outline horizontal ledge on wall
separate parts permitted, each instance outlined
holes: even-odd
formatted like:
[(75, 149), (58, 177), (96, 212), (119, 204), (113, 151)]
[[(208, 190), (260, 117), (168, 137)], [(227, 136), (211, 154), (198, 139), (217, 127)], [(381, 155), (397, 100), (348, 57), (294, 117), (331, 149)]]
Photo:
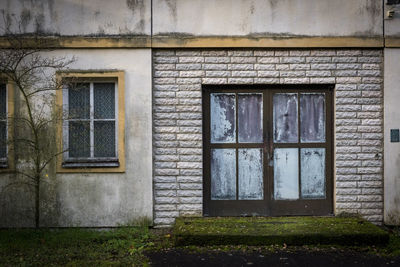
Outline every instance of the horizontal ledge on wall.
[(384, 42), (382, 37), (213, 37), (164, 37), (154, 36), (152, 39), (152, 47), (157, 48), (178, 48), (182, 47), (193, 48), (220, 48), (249, 47), (272, 48), (292, 48), (329, 47), (383, 47)]
[(389, 37), (385, 38), (385, 47), (392, 48), (400, 48), (400, 37)]
[(17, 37), (0, 37), (0, 48), (16, 47), (15, 44), (19, 47), (29, 47), (58, 48), (147, 48), (151, 47), (151, 36), (139, 36), (99, 37), (89, 37), (67, 36), (43, 37)]
[[(351, 48), (362, 47), (377, 48), (384, 47), (385, 40), (381, 37), (283, 37), (272, 37), (226, 36), (122, 36), (96, 37), (74, 36), (55, 36), (53, 37), (18, 37), (13, 39), (6, 37), (0, 37), (0, 48), (17, 47), (29, 47), (58, 48), (241, 48), (251, 47), (268, 48), (315, 48), (319, 47), (324, 48)], [(400, 42), (398, 38), (389, 38), (385, 43), (394, 44), (397, 48)], [(15, 42), (20, 42), (16, 47)]]

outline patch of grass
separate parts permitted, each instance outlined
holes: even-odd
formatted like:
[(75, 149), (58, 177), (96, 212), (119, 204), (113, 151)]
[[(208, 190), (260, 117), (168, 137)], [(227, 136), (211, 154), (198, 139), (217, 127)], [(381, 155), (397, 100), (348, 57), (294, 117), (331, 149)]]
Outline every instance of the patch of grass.
[[(356, 235), (361, 233), (360, 226), (370, 237), (374, 234), (389, 236), (387, 232), (358, 218), (336, 218), (340, 221), (331, 218), (291, 217), (284, 218), (234, 218), (230, 220), (226, 218), (204, 218), (178, 219), (173, 234), (170, 229), (149, 229), (145, 222), (141, 226), (129, 227), (123, 227), (107, 230), (79, 229), (75, 228), (63, 229), (44, 229), (38, 230), (30, 229), (18, 230), (12, 229), (0, 230), (0, 266), (145, 266), (149, 264), (146, 255), (175, 249), (175, 240), (188, 233), (183, 229), (179, 230), (180, 227), (187, 226), (194, 232), (204, 236), (197, 237), (195, 242), (179, 249), (196, 254), (200, 253), (240, 251), (244, 253), (250, 252), (273, 253), (280, 251), (292, 251), (329, 252), (354, 250), (363, 253), (369, 253), (380, 256), (395, 257), (400, 256), (400, 231), (396, 228), (389, 229), (390, 237), (387, 246), (378, 246), (380, 239), (373, 239), (369, 245), (353, 242), (352, 246), (336, 244), (324, 244), (324, 242), (305, 245), (305, 241), (310, 240), (310, 233), (318, 232), (318, 227), (331, 235), (335, 234), (338, 228), (342, 234), (351, 233)], [(243, 242), (239, 244), (235, 243), (238, 239), (263, 240), (257, 237), (265, 235), (269, 231), (289, 239), (273, 239), (275, 244), (258, 244)], [(216, 237), (217, 242), (204, 242), (204, 237), (211, 238), (210, 233), (219, 233)], [(228, 227), (232, 227), (233, 237), (224, 238)], [(315, 236), (311, 235), (311, 240), (318, 241)], [(303, 230), (303, 235), (299, 235), (299, 230)], [(294, 240), (294, 233), (297, 237), (299, 241)], [(241, 232), (245, 236), (238, 236)], [(230, 243), (226, 241), (236, 241)]]
[(179, 246), (192, 245), (222, 245), (235, 244), (258, 245), (273, 245), (277, 244), (298, 245), (327, 244), (332, 245), (376, 245), (385, 244), (389, 241), (389, 236), (387, 232), (372, 224), (360, 218), (346, 217), (255, 217), (240, 218), (224, 217), (222, 218), (178, 218), (173, 231), (176, 238), (176, 244)]
[(158, 251), (171, 248), (175, 246), (174, 241), (172, 234), (171, 236), (171, 228), (158, 228), (156, 229), (151, 229), (151, 231), (150, 244), (144, 249), (147, 251)]
[(152, 245), (151, 236), (148, 227), (142, 226), (140, 227), (125, 227), (109, 230), (67, 229), (47, 229), (35, 230), (31, 229), (15, 230), (0, 230), (0, 266), (61, 266), (85, 266), (91, 265), (108, 266), (119, 265), (147, 266), (147, 259), (142, 252), (147, 247)]
[(384, 248), (379, 248), (375, 251), (374, 252), (379, 254), (383, 256), (394, 257), (399, 257), (400, 255), (400, 228), (396, 227), (387, 229), (389, 231), (390, 235), (389, 241), (387, 245), (388, 246), (382, 247)]

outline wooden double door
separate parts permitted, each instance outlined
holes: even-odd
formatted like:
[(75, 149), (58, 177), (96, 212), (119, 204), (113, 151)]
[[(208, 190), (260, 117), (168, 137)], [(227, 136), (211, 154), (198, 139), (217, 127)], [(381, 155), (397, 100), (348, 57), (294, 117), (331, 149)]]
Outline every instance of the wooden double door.
[(203, 212), (204, 216), (270, 216), (293, 215), (325, 215), (332, 214), (332, 126), (332, 88), (328, 86), (309, 86), (212, 86), (203, 88), (203, 131), (204, 159)]

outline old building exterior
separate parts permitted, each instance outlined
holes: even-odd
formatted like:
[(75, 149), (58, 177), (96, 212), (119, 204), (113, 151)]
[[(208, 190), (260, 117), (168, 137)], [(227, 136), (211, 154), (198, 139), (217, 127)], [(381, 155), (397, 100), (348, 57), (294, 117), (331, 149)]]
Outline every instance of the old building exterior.
[[(76, 59), (68, 72), (57, 74), (81, 79), (86, 87), (76, 97), (72, 91), (58, 92), (56, 100), (60, 106), (86, 105), (94, 110), (94, 115), (88, 114), (88, 146), (86, 150), (72, 132), (85, 132), (74, 120), (84, 120), (77, 117), (65, 122), (56, 134), (62, 149), (69, 148), (49, 170), (49, 180), (41, 191), (41, 225), (61, 227), (80, 226), (98, 227), (116, 226), (131, 223), (142, 218), (150, 218), (156, 226), (170, 226), (178, 216), (329, 215), (345, 212), (358, 214), (375, 223), (400, 224), (400, 174), (398, 167), (400, 148), (396, 136), (400, 127), (400, 116), (397, 111), (400, 58), (400, 2), (383, 0), (328, 1), (301, 0), (229, 0), (145, 0), (107, 1), (103, 0), (17, 1), (0, 2), (4, 21), (18, 22), (23, 34), (38, 33), (41, 38), (50, 38), (58, 44), (43, 55)], [(32, 196), (24, 186), (1, 191), (0, 227), (31, 226)], [(0, 171), (0, 189), (18, 178), (15, 169), (23, 168), (23, 158), (11, 157), (10, 153), (3, 159), (8, 162)], [(9, 102), (8, 111), (21, 100), (9, 91), (3, 98)], [(112, 135), (101, 138), (96, 124), (110, 127)], [(80, 165), (73, 159), (87, 157), (87, 165)], [(18, 23), (10, 23), (11, 30), (18, 32)], [(97, 106), (110, 109), (101, 112), (96, 115)], [(103, 142), (100, 149), (96, 147), (95, 142)], [(0, 45), (7, 47), (4, 37)]]

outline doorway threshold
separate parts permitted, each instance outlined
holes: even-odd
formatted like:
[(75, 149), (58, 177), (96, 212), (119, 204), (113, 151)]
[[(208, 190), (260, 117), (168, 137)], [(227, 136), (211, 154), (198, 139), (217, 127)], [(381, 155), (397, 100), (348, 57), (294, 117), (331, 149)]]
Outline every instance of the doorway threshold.
[(176, 223), (173, 229), (176, 245), (181, 246), (195, 245), (199, 246), (216, 245), (252, 245), (256, 246), (269, 245), (294, 245), (298, 246), (307, 245), (346, 245), (350, 246), (359, 245), (384, 245), (388, 243), (389, 239), (389, 234), (385, 231), (377, 226), (361, 218), (355, 217), (318, 217), (305, 216), (301, 217), (197, 217), (177, 218)]

